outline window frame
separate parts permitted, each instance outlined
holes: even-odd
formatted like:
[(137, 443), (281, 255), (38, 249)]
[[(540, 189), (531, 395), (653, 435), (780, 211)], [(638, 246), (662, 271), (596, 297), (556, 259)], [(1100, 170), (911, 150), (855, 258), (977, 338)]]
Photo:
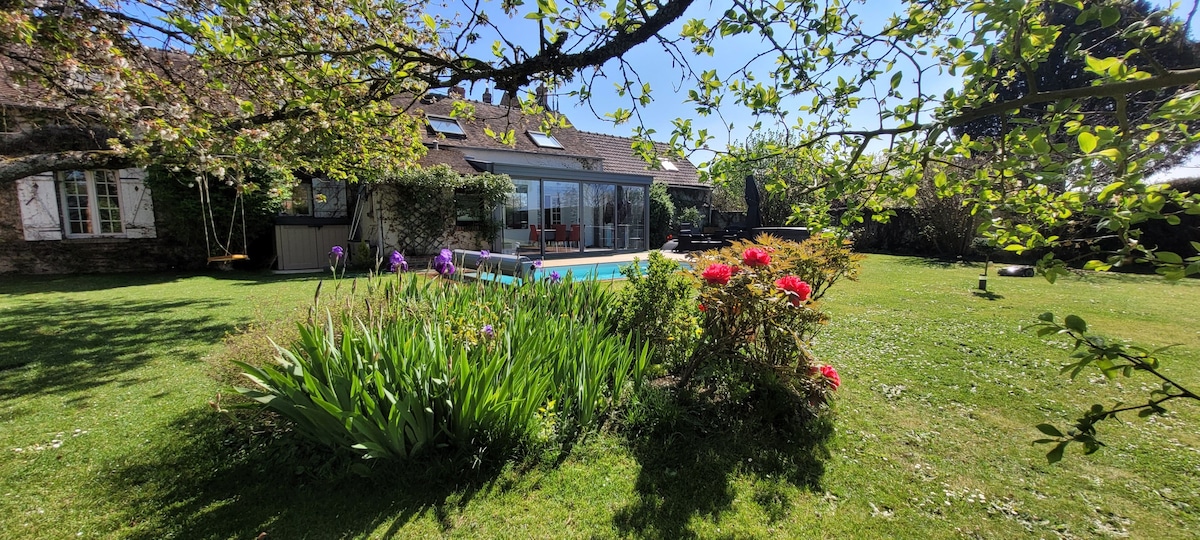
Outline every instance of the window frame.
[[(535, 145), (540, 148), (565, 149), (561, 142), (556, 139), (553, 135), (541, 131), (531, 130), (527, 130), (527, 134)], [(538, 136), (546, 138), (543, 140), (539, 140)]]
[[(431, 130), (440, 135), (450, 137), (466, 138), (466, 132), (463, 126), (456, 118), (437, 115), (426, 115), (427, 124)], [(435, 125), (435, 121), (454, 125), (457, 131), (442, 129)], [(449, 127), (449, 125), (444, 125), (444, 127)]]
[[(79, 170), (58, 171), (55, 176), (55, 184), (58, 189), (62, 231), (64, 238), (114, 238), (127, 236), (123, 213), (125, 205), (121, 195), (119, 171), (106, 169)], [(71, 220), (71, 211), (76, 207), (70, 204), (71, 197), (80, 195), (66, 191), (68, 182), (77, 182), (67, 178), (73, 173), (83, 173), (84, 196), (87, 205), (81, 209), (86, 213), (90, 232), (77, 233), (73, 231), (72, 224), (80, 220)], [(117, 232), (100, 232), (106, 223), (114, 223), (112, 219), (102, 220), (101, 213), (100, 200), (102, 196), (99, 192), (95, 176), (99, 173), (110, 175), (113, 192), (103, 195), (104, 198), (115, 201), (116, 223), (119, 229)]]

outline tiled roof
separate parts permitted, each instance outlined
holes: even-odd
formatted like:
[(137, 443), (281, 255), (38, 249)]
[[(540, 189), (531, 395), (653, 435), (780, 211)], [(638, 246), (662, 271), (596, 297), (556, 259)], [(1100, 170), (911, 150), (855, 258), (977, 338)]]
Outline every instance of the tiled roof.
[[(525, 153), (594, 158), (600, 157), (592, 147), (587, 144), (579, 131), (572, 127), (552, 129), (552, 136), (562, 144), (562, 149), (538, 147), (529, 136), (527, 131), (541, 131), (539, 117), (523, 114), (520, 108), (473, 101), (466, 101), (476, 108), (473, 119), (458, 119), (466, 136), (439, 136), (427, 128), (424, 136), (426, 144), (461, 149), (480, 149), (513, 151)], [(452, 109), (454, 100), (442, 95), (427, 95), (424, 99), (413, 103), (410, 109), (414, 113), (423, 112), (427, 115), (449, 117)], [(485, 134), (486, 127), (497, 133), (503, 133), (511, 128), (515, 134), (514, 145), (506, 145)]]
[(679, 170), (673, 171), (659, 168), (651, 169), (650, 165), (632, 151), (632, 139), (624, 137), (580, 131), (579, 133), (585, 142), (597, 151), (603, 159), (603, 167), (606, 172), (633, 174), (652, 174), (657, 181), (673, 186), (708, 187), (699, 182), (698, 171), (690, 161), (680, 158), (667, 158), (670, 154), (668, 145), (661, 143), (655, 143), (656, 149), (663, 159), (667, 159)]
[(437, 148), (429, 148), (426, 154), (417, 163), (422, 167), (429, 167), (438, 164), (444, 164), (448, 165), (456, 172), (463, 175), (473, 175), (479, 172), (467, 162), (466, 157), (461, 151), (451, 148), (439, 147)]

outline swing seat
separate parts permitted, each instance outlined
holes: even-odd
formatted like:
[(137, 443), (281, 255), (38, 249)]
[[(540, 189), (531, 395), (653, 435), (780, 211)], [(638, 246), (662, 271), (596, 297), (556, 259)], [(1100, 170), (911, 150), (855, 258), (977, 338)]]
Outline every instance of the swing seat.
[(216, 262), (225, 263), (235, 261), (245, 260), (249, 260), (249, 256), (244, 254), (231, 254), (220, 256), (208, 257), (208, 263), (212, 263)]

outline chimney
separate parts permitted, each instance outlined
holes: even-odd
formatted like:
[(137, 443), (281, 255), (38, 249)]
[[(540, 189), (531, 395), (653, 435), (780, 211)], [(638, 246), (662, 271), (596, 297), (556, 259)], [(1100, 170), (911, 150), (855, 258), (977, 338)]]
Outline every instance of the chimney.
[(456, 86), (448, 88), (448, 96), (454, 99), (458, 99), (460, 100), (465, 99), (465, 89), (460, 86)]
[(549, 109), (549, 106), (547, 96), (547, 86), (543, 83), (538, 86), (536, 90), (537, 102), (541, 107)]
[(490, 87), (486, 87), (482, 95), (482, 102), (491, 106), (493, 98)]
[(501, 99), (501, 106), (508, 107), (512, 105), (515, 99), (514, 92), (510, 91), (506, 91)]

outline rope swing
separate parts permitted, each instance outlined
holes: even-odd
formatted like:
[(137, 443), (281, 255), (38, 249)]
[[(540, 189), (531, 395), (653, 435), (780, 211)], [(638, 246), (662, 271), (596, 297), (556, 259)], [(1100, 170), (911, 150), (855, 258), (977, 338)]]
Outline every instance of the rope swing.
[[(236, 191), (226, 240), (222, 243), (220, 239), (213, 209), (213, 205), (206, 174), (198, 181), (199, 187), (201, 210), (208, 258), (207, 263), (220, 263), (227, 265), (233, 261), (248, 260), (245, 218), (245, 204), (240, 186)], [(241, 250), (233, 251), (234, 230), (240, 216), (242, 237)]]

